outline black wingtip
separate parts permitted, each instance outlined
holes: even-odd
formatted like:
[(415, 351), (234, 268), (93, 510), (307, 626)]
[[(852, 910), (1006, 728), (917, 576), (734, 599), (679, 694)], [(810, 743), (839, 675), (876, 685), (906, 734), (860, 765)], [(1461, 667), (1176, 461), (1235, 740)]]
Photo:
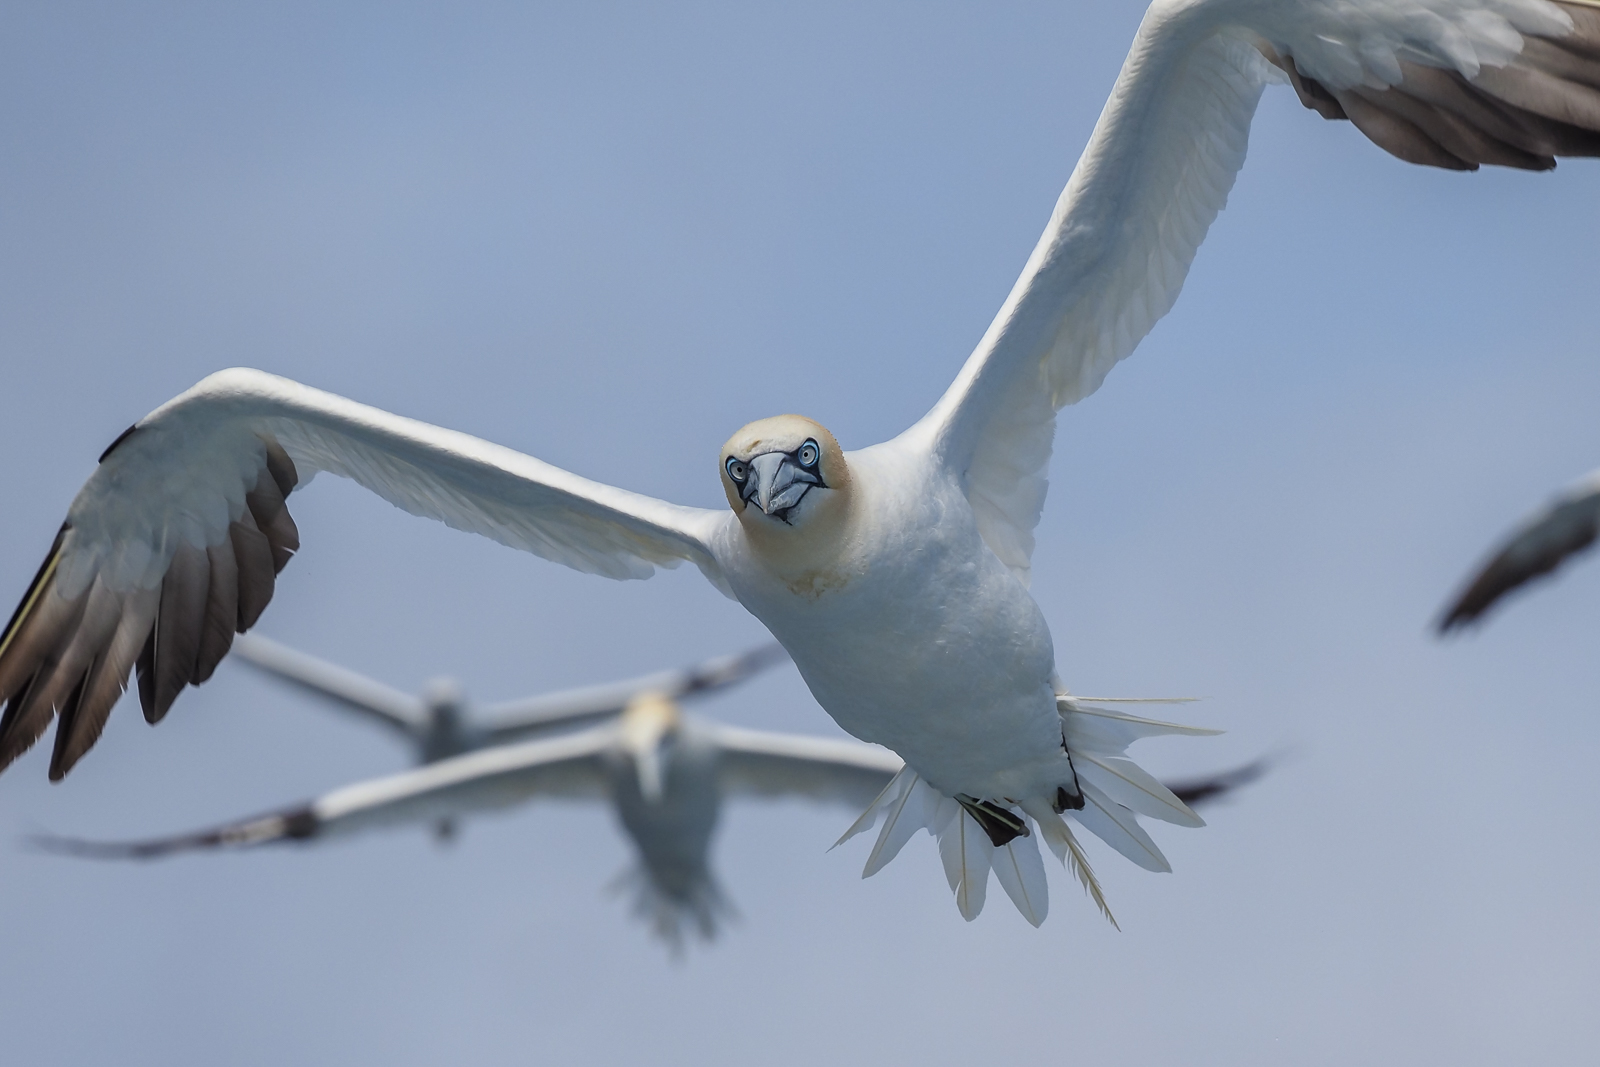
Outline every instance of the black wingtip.
[(137, 424), (133, 424), (126, 429), (102, 452), (96, 463), (104, 463), (107, 458), (126, 440), (138, 429)]

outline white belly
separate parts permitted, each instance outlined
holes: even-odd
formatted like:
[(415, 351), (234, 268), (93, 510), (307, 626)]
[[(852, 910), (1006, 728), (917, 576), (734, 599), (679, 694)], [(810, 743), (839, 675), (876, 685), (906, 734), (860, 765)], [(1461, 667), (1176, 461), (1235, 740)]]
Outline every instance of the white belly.
[(966, 499), (952, 483), (912, 484), (905, 477), (886, 484), (879, 471), (853, 462), (860, 522), (852, 549), (833, 566), (781, 577), (751, 553), (734, 553), (723, 567), (742, 603), (768, 626), (789, 652), (818, 702), (852, 735), (893, 749), (932, 786), (992, 800), (1052, 794), (1055, 785), (1071, 783), (1053, 687), (1053, 648), (1047, 624), (1032, 597), (982, 542)]

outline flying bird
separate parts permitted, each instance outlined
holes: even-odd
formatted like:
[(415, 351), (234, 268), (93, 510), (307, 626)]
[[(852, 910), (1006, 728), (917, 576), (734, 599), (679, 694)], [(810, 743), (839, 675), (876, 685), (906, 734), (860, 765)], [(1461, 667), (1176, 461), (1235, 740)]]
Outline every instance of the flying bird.
[(1255, 107), (1269, 82), (1288, 81), (1308, 109), (1351, 124), (1382, 148), (1408, 162), (1468, 171), (1483, 163), (1541, 170), (1563, 155), (1600, 155), (1600, 8), (1564, 0), (1159, 0), (1148, 10), (1094, 132), (1019, 279), (955, 381), (927, 415), (893, 440), (847, 452), (821, 423), (793, 414), (758, 420), (733, 433), (716, 459), (730, 512), (684, 507), (590, 480), (522, 454), (253, 370), (222, 370), (157, 409), (115, 441), (80, 492), (0, 645), (0, 767), (28, 748), (60, 713), (50, 774), (59, 779), (91, 746), (135, 665), (146, 718), (160, 720), (184, 686), (207, 679), (236, 632), (253, 626), (300, 539), (284, 499), (320, 470), (351, 478), (404, 509), (595, 574), (636, 579), (685, 560), (759, 618), (784, 646), (818, 701), (849, 734), (894, 750), (908, 766), (857, 828), (883, 817), (874, 860), (892, 856), (916, 827), (933, 830), (952, 865), (961, 914), (976, 916), (990, 870), (1034, 871), (1039, 835), (1068, 860), (1079, 855), (1068, 816), (1141, 865), (1166, 867), (1135, 816), (1198, 827), (1200, 818), (1124, 755), (1130, 741), (1159, 732), (1199, 732), (1137, 717), (1083, 712), (1057, 675), (1049, 626), (1027, 587), (1057, 410), (1091, 394), (1174, 303), (1196, 252), (1242, 166)]
[[(482, 748), (511, 743), (554, 730), (589, 724), (621, 713), (630, 700), (645, 692), (676, 700), (695, 697), (733, 685), (787, 658), (780, 645), (770, 644), (738, 654), (718, 657), (687, 667), (614, 682), (567, 690), (491, 705), (480, 718), (469, 708), (460, 682), (452, 677), (436, 677), (427, 682), (421, 695), (404, 694), (378, 681), (253, 633), (236, 636), (232, 650), (251, 666), (398, 734), (410, 745), (415, 763), (426, 764)], [(442, 818), (435, 826), (441, 840), (454, 836), (454, 822)]]
[(1566, 559), (1589, 548), (1600, 535), (1600, 471), (1594, 471), (1573, 485), (1548, 505), (1529, 516), (1478, 571), (1441, 617), (1437, 627), (1442, 635), (1477, 620), (1504, 595), (1536, 578), (1555, 571)]
[[(115, 843), (40, 836), (33, 842), (51, 851), (105, 859), (152, 859), (189, 851), (332, 839), (373, 828), (450, 820), (541, 798), (608, 801), (637, 852), (637, 862), (616, 884), (634, 891), (634, 911), (677, 952), (690, 932), (709, 942), (731, 907), (713, 873), (708, 853), (725, 800), (794, 797), (861, 807), (878, 795), (903, 766), (891, 752), (856, 742), (744, 729), (688, 715), (662, 693), (646, 691), (634, 695), (622, 712), (601, 725), (558, 737), (486, 748), (428, 764), (419, 769), (349, 785), (301, 805), (191, 833), (143, 841)], [(1266, 770), (1264, 760), (1231, 771), (1172, 784), (1173, 793), (1192, 803), (1208, 801), (1247, 785)]]
[(461, 684), (452, 677), (437, 677), (427, 682), (421, 695), (406, 694), (363, 675), (256, 634), (236, 636), (233, 649), (247, 664), (400, 735), (412, 749), (415, 762), (425, 764), (481, 748), (510, 743), (558, 728), (584, 725), (619, 714), (636, 695), (649, 692), (674, 700), (698, 697), (744, 681), (759, 671), (788, 660), (780, 645), (770, 644), (735, 655), (715, 657), (689, 667), (663, 671), (619, 681), (559, 691), (487, 706), (480, 718), (467, 703)]

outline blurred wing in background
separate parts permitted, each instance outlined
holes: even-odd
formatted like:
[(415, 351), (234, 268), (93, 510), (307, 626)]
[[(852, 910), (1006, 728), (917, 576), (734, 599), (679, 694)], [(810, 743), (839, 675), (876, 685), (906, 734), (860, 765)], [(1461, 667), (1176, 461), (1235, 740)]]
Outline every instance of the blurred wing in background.
[(276, 678), (399, 732), (411, 740), (426, 724), (423, 701), (360, 674), (283, 645), (257, 634), (241, 634), (234, 639), (233, 651), (244, 662)]
[(503, 743), (554, 728), (576, 725), (595, 719), (619, 714), (632, 699), (644, 693), (654, 693), (673, 701), (708, 693), (739, 683), (768, 668), (788, 661), (788, 654), (775, 642), (738, 654), (709, 659), (690, 667), (664, 671), (627, 680), (562, 691), (493, 705), (486, 709), (487, 720), (482, 731), (494, 743)]
[(281, 840), (304, 840), (352, 833), (380, 827), (422, 824), (512, 806), (539, 798), (595, 799), (608, 795), (602, 755), (615, 740), (614, 730), (601, 728), (569, 736), (479, 751), (412, 770), (343, 787), (306, 804), (196, 832), (135, 842), (96, 842), (48, 836), (34, 837), (35, 844), (48, 850), (93, 858), (156, 858), (184, 851), (253, 846)]
[(901, 759), (888, 750), (852, 741), (755, 731), (718, 724), (713, 735), (720, 750), (718, 774), (722, 791), (726, 797), (773, 797), (796, 796), (863, 807), (872, 802), (904, 764)]
[(1437, 623), (1439, 633), (1447, 633), (1476, 620), (1503, 596), (1533, 579), (1554, 571), (1568, 558), (1590, 547), (1600, 535), (1600, 470), (1590, 474), (1549, 505), (1529, 517), (1478, 572)]

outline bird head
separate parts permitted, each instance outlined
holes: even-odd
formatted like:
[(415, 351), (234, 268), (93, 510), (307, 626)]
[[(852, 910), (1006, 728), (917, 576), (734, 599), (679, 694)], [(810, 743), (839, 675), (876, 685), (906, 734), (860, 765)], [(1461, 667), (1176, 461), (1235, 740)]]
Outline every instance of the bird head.
[(437, 677), (429, 680), (424, 687), (422, 698), (430, 720), (436, 729), (452, 729), (459, 725), (465, 700), (464, 693), (458, 681), (449, 677)]
[(818, 423), (798, 415), (783, 415), (752, 422), (735, 433), (721, 449), (722, 482), (730, 505), (747, 529), (799, 528), (810, 525), (841, 507), (851, 481), (843, 453), (833, 435)]
[(657, 803), (663, 797), (666, 773), (663, 749), (681, 726), (681, 713), (676, 703), (661, 693), (648, 691), (632, 697), (621, 715), (621, 745), (634, 764), (641, 794), (649, 803)]

